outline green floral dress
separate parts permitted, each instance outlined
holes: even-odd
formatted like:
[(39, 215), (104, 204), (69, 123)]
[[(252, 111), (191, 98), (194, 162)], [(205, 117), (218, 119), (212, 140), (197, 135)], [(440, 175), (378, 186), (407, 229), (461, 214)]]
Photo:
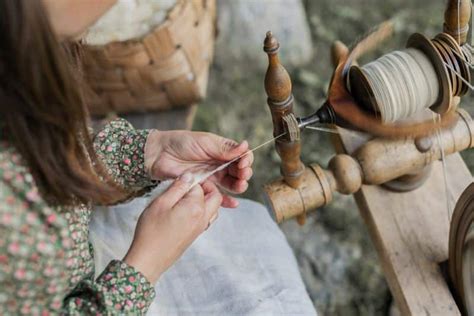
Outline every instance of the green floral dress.
[[(15, 149), (5, 141), (0, 142), (0, 315), (20, 314), (37, 315), (64, 314), (94, 314), (99, 315), (122, 314), (145, 314), (155, 295), (154, 288), (141, 273), (120, 260), (112, 261), (98, 278), (94, 280), (94, 266), (91, 246), (88, 240), (88, 225), (91, 213), (90, 209), (81, 209), (70, 211), (49, 207), (40, 196), (32, 176)], [(117, 120), (110, 123), (95, 136), (94, 144), (99, 156), (106, 164), (111, 175), (122, 184), (129, 187), (142, 188), (152, 183), (146, 173), (144, 167), (144, 148), (148, 131), (135, 130), (129, 123), (123, 120)]]

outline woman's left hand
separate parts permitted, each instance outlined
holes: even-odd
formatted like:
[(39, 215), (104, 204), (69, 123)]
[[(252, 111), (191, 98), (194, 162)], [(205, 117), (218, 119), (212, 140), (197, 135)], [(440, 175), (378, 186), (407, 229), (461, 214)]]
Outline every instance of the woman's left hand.
[[(186, 172), (197, 173), (209, 171), (243, 154), (249, 150), (247, 141), (240, 143), (211, 133), (183, 131), (152, 131), (148, 137), (145, 150), (145, 167), (153, 179), (161, 180), (179, 177)], [(216, 173), (208, 179), (231, 192), (239, 194), (245, 192), (248, 187), (248, 181), (253, 173), (251, 168), (254, 157), (252, 153), (248, 153), (225, 169)], [(238, 200), (226, 195), (223, 200), (222, 207), (238, 207)]]

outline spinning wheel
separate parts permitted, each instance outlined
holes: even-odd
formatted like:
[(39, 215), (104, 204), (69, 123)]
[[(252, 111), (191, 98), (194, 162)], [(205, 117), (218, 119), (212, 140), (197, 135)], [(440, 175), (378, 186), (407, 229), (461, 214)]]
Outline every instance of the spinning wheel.
[[(413, 100), (422, 100), (410, 85), (405, 85), (402, 79), (409, 79), (411, 67), (406, 67), (395, 79), (395, 85), (389, 80), (369, 76), (367, 68), (351, 65), (364, 51), (373, 48), (387, 30), (382, 28), (358, 44), (351, 53), (340, 41), (333, 46), (332, 55), (336, 69), (331, 81), (327, 100), (313, 115), (296, 119), (293, 112), (294, 99), (291, 93), (291, 79), (278, 59), (279, 42), (268, 32), (263, 47), (269, 58), (269, 66), (264, 81), (273, 122), (276, 149), (281, 158), (282, 178), (265, 185), (266, 198), (270, 211), (278, 222), (295, 217), (303, 225), (307, 213), (330, 203), (335, 192), (354, 195), (378, 253), (391, 291), (403, 315), (433, 314), (438, 315), (474, 314), (474, 183), (462, 194), (473, 178), (457, 152), (474, 147), (474, 122), (468, 113), (458, 107), (461, 97), (472, 87), (470, 72), (473, 48), (466, 43), (472, 4), (466, 0), (450, 0), (445, 15), (444, 32), (431, 39), (416, 33), (408, 40), (408, 48), (418, 50), (413, 57), (411, 50), (404, 58), (402, 53), (393, 53), (382, 72), (401, 71), (395, 67), (417, 56), (423, 57), (417, 61), (420, 72), (429, 67), (432, 75), (426, 78), (435, 80), (422, 88), (431, 89), (422, 107)], [(329, 124), (339, 132), (334, 144), (337, 153), (325, 169), (316, 164), (304, 165), (300, 158), (302, 142), (299, 130), (314, 124)], [(397, 111), (393, 107), (404, 106), (403, 100), (411, 100), (421, 118), (412, 116), (410, 107)], [(377, 115), (388, 110), (395, 122), (386, 122)], [(454, 212), (445, 206), (454, 204), (461, 196)], [(448, 275), (442, 274), (444, 262), (448, 262)], [(441, 120), (434, 120), (431, 111), (441, 114)], [(400, 121), (408, 117), (411, 121)]]
[(449, 274), (459, 302), (464, 308), (464, 312), (469, 315), (474, 315), (474, 182), (462, 194), (458, 201), (452, 217), (449, 240)]

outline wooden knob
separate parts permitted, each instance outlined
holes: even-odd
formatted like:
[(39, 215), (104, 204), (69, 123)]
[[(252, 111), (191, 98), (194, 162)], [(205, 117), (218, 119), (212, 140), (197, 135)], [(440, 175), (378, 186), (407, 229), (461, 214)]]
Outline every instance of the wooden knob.
[(362, 184), (362, 172), (359, 164), (353, 157), (343, 154), (334, 156), (329, 163), (328, 168), (332, 173), (336, 182), (336, 190), (343, 194), (352, 194), (358, 191)]
[(268, 54), (276, 54), (278, 51), (280, 46), (279, 43), (273, 35), (271, 31), (266, 32), (266, 36), (264, 42), (264, 51)]
[(264, 41), (264, 50), (267, 54), (269, 59), (269, 63), (265, 77), (265, 89), (268, 96), (273, 102), (283, 102), (290, 98), (292, 89), (292, 85), (290, 77), (287, 71), (281, 64), (278, 55), (279, 48), (280, 46), (278, 42), (269, 30)]

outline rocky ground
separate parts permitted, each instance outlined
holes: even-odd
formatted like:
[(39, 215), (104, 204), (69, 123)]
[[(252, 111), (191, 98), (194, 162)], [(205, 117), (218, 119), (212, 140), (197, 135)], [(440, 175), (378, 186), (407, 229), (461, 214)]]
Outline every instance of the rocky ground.
[[(292, 221), (281, 226), (294, 250), (309, 293), (321, 315), (383, 315), (387, 313), (391, 297), (379, 265), (377, 257), (352, 197), (336, 196), (332, 204), (313, 213), (305, 226), (299, 227)], [(293, 81), (298, 114), (307, 114), (314, 110), (324, 99), (332, 69), (329, 60), (329, 46), (337, 38), (348, 44), (353, 43), (371, 28), (387, 19), (392, 18), (396, 21), (396, 35), (368, 59), (386, 52), (403, 47), (408, 36), (414, 32), (420, 32), (432, 36), (441, 31), (444, 1), (439, 0), (433, 1), (409, 0), (306, 0), (304, 4), (312, 38), (314, 54), (310, 62), (290, 70)], [(271, 122), (263, 87), (264, 70), (248, 62), (219, 62), (219, 54), (224, 54), (223, 43), (217, 46), (217, 62), (212, 66), (208, 98), (199, 108), (194, 129), (211, 131), (237, 140), (248, 139), (253, 147), (272, 137)], [(261, 186), (279, 175), (279, 160), (271, 145), (255, 153), (255, 175), (246, 197), (261, 200)], [(315, 162), (325, 165), (330, 157), (334, 154), (326, 134), (306, 131), (303, 136), (303, 160), (308, 163)], [(463, 154), (472, 171), (474, 153), (471, 151)], [(464, 102), (473, 115), (472, 97), (467, 97)], [(262, 54), (260, 44), (253, 48)], [(265, 34), (261, 33), (262, 41)]]

